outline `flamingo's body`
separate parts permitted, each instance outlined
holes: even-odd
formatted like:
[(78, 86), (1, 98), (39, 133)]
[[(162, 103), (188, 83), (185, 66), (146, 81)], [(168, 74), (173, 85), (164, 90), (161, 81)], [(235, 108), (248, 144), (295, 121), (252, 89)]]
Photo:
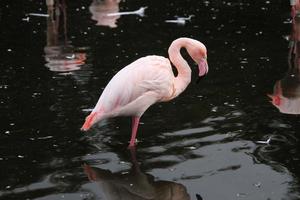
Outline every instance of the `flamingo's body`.
[(208, 69), (206, 58), (206, 48), (201, 42), (187, 38), (179, 38), (172, 43), (169, 49), (169, 53), (170, 59), (177, 69), (178, 73), (177, 77), (174, 76), (169, 59), (159, 56), (149, 56), (138, 59), (121, 70), (113, 77), (104, 90), (97, 104), (82, 126), (82, 130), (86, 131), (95, 123), (105, 118), (109, 118), (117, 116), (131, 116), (133, 117), (131, 142), (129, 146), (134, 146), (139, 119), (146, 110), (153, 104), (157, 102), (168, 101), (179, 95), (189, 85), (191, 78), (191, 70), (187, 63), (180, 54), (180, 48), (185, 47), (189, 54), (199, 65), (199, 76), (203, 76), (207, 73)]

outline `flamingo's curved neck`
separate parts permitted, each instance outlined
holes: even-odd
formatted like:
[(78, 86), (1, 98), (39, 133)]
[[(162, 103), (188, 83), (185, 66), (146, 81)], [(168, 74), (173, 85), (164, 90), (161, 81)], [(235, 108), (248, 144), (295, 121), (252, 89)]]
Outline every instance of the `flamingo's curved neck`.
[(191, 71), (190, 67), (187, 62), (182, 56), (180, 52), (181, 47), (182, 48), (188, 48), (188, 44), (189, 42), (187, 38), (180, 38), (174, 41), (173, 41), (168, 50), (169, 58), (178, 71), (178, 73), (177, 77), (175, 77), (174, 85), (175, 89), (175, 93), (174, 97), (178, 96), (187, 87), (191, 80)]

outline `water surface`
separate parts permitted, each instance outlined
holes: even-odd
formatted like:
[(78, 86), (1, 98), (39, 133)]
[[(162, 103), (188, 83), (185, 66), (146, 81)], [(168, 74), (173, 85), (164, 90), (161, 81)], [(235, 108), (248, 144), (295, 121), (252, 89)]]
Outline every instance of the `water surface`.
[[(199, 1), (193, 0), (169, 1), (113, 1), (115, 5), (108, 5), (100, 1), (66, 2), (65, 9), (60, 9), (60, 17), (56, 17), (54, 21), (48, 18), (30, 16), (29, 22), (25, 13), (51, 13), (47, 8), (44, 1), (1, 2), (0, 14), (1, 64), (0, 102), (2, 124), (0, 135), (0, 199), (10, 200), (29, 199), (47, 200), (58, 199), (135, 199), (137, 194), (140, 199), (168, 199), (172, 190), (178, 199), (196, 199), (200, 196), (205, 200), (223, 199), (292, 200), (300, 199), (299, 144), (299, 116), (282, 113), (270, 103), (266, 94), (271, 93), (276, 82), (284, 77), (288, 69), (288, 43), (285, 38), (291, 31), (288, 1)], [(139, 141), (137, 151), (133, 153), (126, 149), (131, 131), (129, 118), (117, 118), (104, 121), (87, 133), (82, 133), (80, 129), (88, 110), (94, 106), (108, 81), (118, 70), (140, 57), (153, 54), (167, 56), (168, 45), (175, 39), (182, 36), (195, 38), (206, 44), (208, 51), (209, 75), (199, 83), (195, 84), (197, 72), (193, 64), (192, 82), (185, 92), (173, 101), (154, 105), (146, 112), (141, 120), (138, 136)], [(103, 19), (103, 12), (131, 11), (148, 6), (144, 17), (134, 15)], [(184, 25), (164, 23), (168, 19), (172, 19), (176, 16), (196, 15)], [(256, 141), (265, 141), (271, 137), (271, 144), (260, 144)]]

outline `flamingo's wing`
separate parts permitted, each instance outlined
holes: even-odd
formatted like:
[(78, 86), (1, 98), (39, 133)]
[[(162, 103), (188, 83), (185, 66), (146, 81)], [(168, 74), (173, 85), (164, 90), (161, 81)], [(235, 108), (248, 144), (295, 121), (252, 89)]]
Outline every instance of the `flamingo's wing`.
[(115, 113), (115, 115), (126, 115), (141, 114), (151, 105), (157, 101), (169, 96), (172, 94), (173, 82), (174, 77), (169, 60), (165, 58), (157, 56), (147, 56), (136, 61), (124, 68), (115, 75), (106, 87), (103, 92), (94, 110), (100, 110), (106, 113)]

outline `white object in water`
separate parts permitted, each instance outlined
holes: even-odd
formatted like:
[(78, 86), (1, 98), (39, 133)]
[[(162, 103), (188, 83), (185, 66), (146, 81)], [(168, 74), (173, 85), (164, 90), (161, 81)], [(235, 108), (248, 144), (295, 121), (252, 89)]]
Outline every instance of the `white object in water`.
[(177, 19), (169, 20), (165, 20), (165, 22), (170, 23), (175, 23), (181, 25), (185, 25), (186, 21), (191, 21), (191, 18), (195, 16), (193, 15), (189, 15), (189, 17), (177, 17)]
[(92, 108), (88, 108), (86, 109), (82, 109), (83, 112), (90, 112), (94, 109)]
[(147, 9), (147, 7), (142, 7), (139, 9), (134, 11), (120, 12), (112, 13), (108, 13), (107, 16), (114, 16), (129, 15), (135, 15), (144, 16), (145, 9)]
[(29, 22), (30, 18), (28, 17), (24, 18), (22, 18), (22, 21), (25, 21)]
[(271, 139), (271, 137), (269, 137), (267, 141), (257, 141), (257, 143), (262, 144), (268, 144), (269, 146)]
[(49, 17), (49, 14), (35, 13), (28, 13), (27, 15), (31, 16), (42, 17)]
[(71, 54), (73, 55), (67, 55), (66, 58), (69, 59), (74, 59), (75, 58), (75, 54)]
[(180, 20), (176, 19), (178, 20), (165, 20), (165, 22), (170, 23), (174, 23), (182, 25), (185, 25), (186, 21), (184, 20)]

